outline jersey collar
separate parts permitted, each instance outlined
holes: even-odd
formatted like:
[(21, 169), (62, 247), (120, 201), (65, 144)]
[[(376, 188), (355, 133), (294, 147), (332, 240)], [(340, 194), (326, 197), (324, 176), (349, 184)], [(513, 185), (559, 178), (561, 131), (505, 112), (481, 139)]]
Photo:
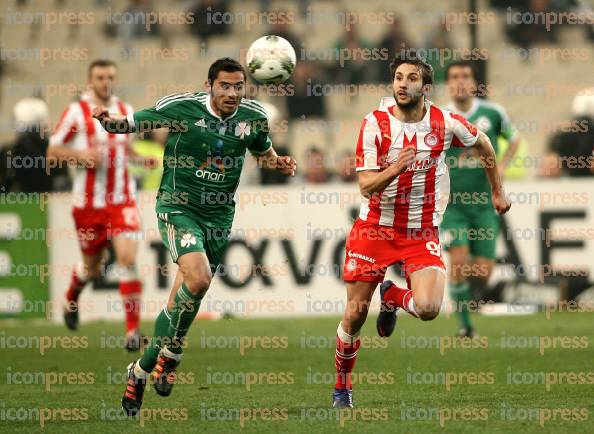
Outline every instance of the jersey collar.
[(214, 112), (211, 106), (211, 102), (210, 93), (207, 93), (205, 102), (207, 110), (212, 116), (224, 122), (230, 119), (236, 115), (239, 109), (239, 107), (229, 116), (224, 119), (223, 119), (218, 115)]

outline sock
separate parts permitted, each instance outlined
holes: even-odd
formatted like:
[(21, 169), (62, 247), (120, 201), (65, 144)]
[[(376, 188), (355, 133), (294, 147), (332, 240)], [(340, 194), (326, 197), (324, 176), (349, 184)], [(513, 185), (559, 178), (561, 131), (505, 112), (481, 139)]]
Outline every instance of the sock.
[(150, 373), (150, 372), (143, 369), (140, 365), (140, 360), (142, 359), (138, 359), (138, 360), (134, 366), (134, 374), (137, 378), (145, 380), (149, 377)]
[(140, 317), (141, 303), (141, 298), (142, 286), (140, 280), (134, 279), (136, 280), (124, 281), (120, 281), (119, 287), (125, 309), (126, 325), (126, 331), (131, 332), (138, 329)]
[(174, 353), (171, 351), (165, 346), (161, 349), (160, 355), (165, 357), (171, 359), (175, 360), (179, 362), (180, 361), (183, 354), (178, 354)]
[(456, 304), (455, 312), (459, 319), (461, 328), (473, 328), (470, 319), (470, 314), (467, 301), (471, 300), (470, 287), (468, 281), (458, 283), (450, 283), (450, 293), (452, 298)]
[(416, 311), (415, 308), (412, 290), (400, 288), (393, 284), (386, 292), (384, 297), (387, 307), (391, 308), (398, 307), (403, 309), (413, 316), (418, 318), (419, 316)]
[(343, 329), (340, 322), (337, 331), (336, 343), (337, 345), (335, 356), (335, 365), (337, 374), (335, 388), (338, 389), (352, 389), (351, 374), (355, 364), (358, 351), (360, 344), (359, 332), (353, 335), (347, 334)]
[(171, 317), (168, 330), (168, 337), (172, 339), (166, 345), (171, 352), (180, 355), (183, 351), (182, 345), (189, 328), (198, 312), (203, 295), (196, 295), (192, 294), (183, 282), (175, 295), (175, 304), (171, 313)]
[(163, 337), (167, 337), (170, 320), (170, 315), (166, 307), (157, 316), (155, 323), (153, 336), (151, 340), (151, 344), (149, 346), (144, 352), (138, 363), (143, 370), (147, 372), (151, 372), (156, 364), (159, 353), (162, 348)]
[(82, 290), (88, 282), (88, 280), (85, 273), (81, 272), (80, 267), (73, 267), (71, 278), (68, 289), (66, 293), (66, 299), (68, 303), (73, 303), (77, 302), (80, 294)]

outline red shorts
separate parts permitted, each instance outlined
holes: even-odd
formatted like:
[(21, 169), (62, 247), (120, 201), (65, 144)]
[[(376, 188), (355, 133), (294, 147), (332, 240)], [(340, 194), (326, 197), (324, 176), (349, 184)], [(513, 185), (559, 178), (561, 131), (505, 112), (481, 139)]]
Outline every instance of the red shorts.
[(402, 262), (406, 280), (415, 271), (428, 267), (438, 267), (445, 270), (439, 239), (439, 232), (437, 227), (421, 229), (395, 229), (391, 227), (382, 226), (357, 219), (346, 242), (346, 250), (343, 281), (353, 281), (382, 282), (386, 272), (386, 268), (398, 262)]
[(86, 255), (92, 256), (98, 253), (114, 238), (124, 233), (132, 233), (140, 231), (140, 218), (135, 203), (123, 205), (113, 205), (103, 208), (74, 208), (72, 213), (74, 220), (81, 251)]

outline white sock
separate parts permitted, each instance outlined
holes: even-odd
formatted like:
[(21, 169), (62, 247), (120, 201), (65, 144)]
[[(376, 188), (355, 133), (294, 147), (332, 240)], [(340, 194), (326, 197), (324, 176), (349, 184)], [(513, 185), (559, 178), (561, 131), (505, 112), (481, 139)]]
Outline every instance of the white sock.
[(150, 375), (150, 373), (143, 370), (140, 366), (140, 359), (138, 359), (134, 366), (134, 374), (137, 378), (146, 380)]
[(171, 352), (165, 345), (161, 350), (160, 353), (166, 357), (175, 360), (179, 362), (181, 360), (182, 354), (179, 354)]
[(407, 311), (417, 318), (419, 317), (419, 315), (416, 310), (414, 300), (412, 294), (407, 305)]
[(340, 322), (338, 326), (337, 333), (337, 335), (341, 341), (350, 344), (352, 344), (358, 340), (359, 340), (360, 330), (355, 333), (356, 334), (351, 335), (345, 332), (343, 328), (342, 327), (342, 323)]

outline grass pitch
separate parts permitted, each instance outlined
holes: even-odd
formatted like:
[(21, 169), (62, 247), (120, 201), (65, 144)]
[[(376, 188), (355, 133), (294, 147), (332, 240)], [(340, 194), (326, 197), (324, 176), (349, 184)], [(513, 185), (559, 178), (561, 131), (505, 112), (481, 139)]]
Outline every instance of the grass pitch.
[[(457, 327), (455, 319), (443, 317), (427, 323), (401, 316), (395, 334), (388, 341), (375, 337), (375, 317), (370, 317), (363, 330), (364, 341), (355, 370), (355, 410), (334, 410), (330, 408), (333, 379), (334, 336), (338, 318), (200, 321), (193, 323), (178, 380), (171, 396), (163, 399), (148, 386), (141, 416), (132, 420), (124, 417), (118, 404), (124, 389), (126, 365), (135, 358), (119, 348), (120, 323), (84, 323), (77, 334), (69, 333), (63, 327), (41, 323), (0, 321), (0, 355), (4, 372), (0, 373), (0, 432), (76, 432), (111, 433), (134, 432), (155, 433), (196, 432), (216, 433), (244, 431), (250, 433), (285, 432), (335, 433), (340, 432), (412, 432), (493, 433), (592, 432), (594, 412), (591, 387), (594, 383), (592, 315), (587, 313), (554, 313), (549, 320), (544, 314), (502, 317), (474, 317), (481, 338), (469, 344), (450, 339)], [(143, 328), (148, 333), (153, 325), (146, 323)]]

